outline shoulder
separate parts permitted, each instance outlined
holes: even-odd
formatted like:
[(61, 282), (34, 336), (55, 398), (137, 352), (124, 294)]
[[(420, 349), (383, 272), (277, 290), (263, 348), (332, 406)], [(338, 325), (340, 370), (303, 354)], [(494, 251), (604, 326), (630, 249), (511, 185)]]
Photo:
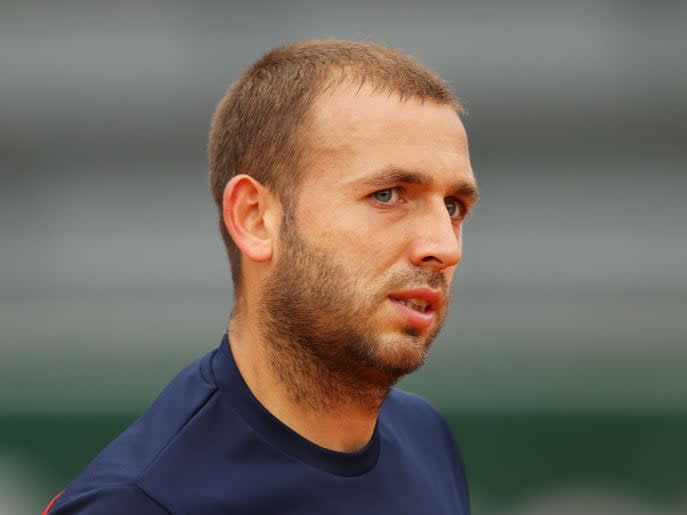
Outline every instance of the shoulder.
[(83, 492), (74, 492), (69, 495), (61, 493), (42, 514), (46, 515), (119, 515), (129, 513), (140, 515), (171, 515), (168, 511), (135, 485), (111, 485)]
[(464, 513), (469, 513), (469, 500), (464, 463), (452, 430), (442, 415), (429, 403), (417, 395), (393, 388), (384, 405), (379, 420), (380, 430), (387, 443), (387, 449), (400, 455), (407, 460), (413, 460), (413, 470), (422, 471), (429, 477), (436, 478), (437, 485), (441, 484), (446, 492), (457, 492), (457, 499), (463, 506)]
[(47, 514), (85, 514), (131, 513), (152, 514), (167, 513), (147, 494), (141, 480), (155, 465), (161, 456), (172, 448), (184, 445), (184, 438), (188, 425), (199, 418), (203, 418), (203, 413), (211, 402), (217, 387), (208, 380), (205, 363), (207, 356), (194, 362), (178, 374), (161, 393), (145, 413), (105, 447), (57, 499)]
[(415, 453), (419, 456), (442, 455), (452, 462), (452, 466), (462, 471), (463, 467), (460, 452), (452, 430), (442, 415), (428, 402), (417, 395), (399, 390), (393, 389), (384, 404), (379, 420), (380, 430), (388, 439), (396, 441), (404, 453)]

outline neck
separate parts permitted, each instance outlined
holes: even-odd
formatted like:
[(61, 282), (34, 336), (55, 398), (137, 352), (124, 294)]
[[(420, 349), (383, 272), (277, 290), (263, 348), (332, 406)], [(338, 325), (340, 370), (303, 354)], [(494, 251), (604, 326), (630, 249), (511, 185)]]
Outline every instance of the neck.
[(232, 353), (244, 380), (255, 397), (278, 419), (305, 438), (322, 447), (341, 452), (352, 452), (362, 449), (372, 437), (380, 408), (393, 383), (393, 379), (371, 370), (358, 363), (333, 363), (324, 356), (318, 357), (309, 352), (304, 345), (286, 340), (278, 335), (266, 334), (262, 327), (252, 323), (256, 318), (249, 312), (247, 303), (242, 303), (232, 316), (228, 332)]

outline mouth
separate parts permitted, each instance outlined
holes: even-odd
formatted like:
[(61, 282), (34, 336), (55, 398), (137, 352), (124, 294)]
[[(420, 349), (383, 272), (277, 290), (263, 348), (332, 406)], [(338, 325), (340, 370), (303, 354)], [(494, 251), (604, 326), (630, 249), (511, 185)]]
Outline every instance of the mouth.
[(396, 307), (405, 325), (411, 326), (420, 329), (426, 329), (432, 326), (436, 318), (436, 311), (441, 308), (443, 301), (443, 295), (441, 291), (428, 288), (419, 288), (392, 293), (388, 297)]
[(420, 312), (436, 311), (440, 308), (444, 299), (442, 291), (425, 287), (421, 288), (415, 288), (391, 293), (389, 297), (393, 300)]
[(391, 298), (402, 304), (418, 311), (422, 313), (432, 310), (431, 306), (427, 302), (422, 299), (413, 298), (409, 299), (395, 299)]

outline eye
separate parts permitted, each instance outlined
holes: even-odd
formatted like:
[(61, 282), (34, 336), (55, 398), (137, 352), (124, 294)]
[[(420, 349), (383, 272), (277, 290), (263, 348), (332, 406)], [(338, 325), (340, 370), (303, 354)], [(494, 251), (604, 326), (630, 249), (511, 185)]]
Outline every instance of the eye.
[(387, 188), (373, 193), (372, 197), (380, 203), (387, 204), (391, 203), (397, 199), (399, 194), (396, 188)]
[(450, 197), (445, 200), (445, 205), (449, 214), (452, 219), (460, 219), (463, 217), (465, 209), (462, 203), (454, 197)]

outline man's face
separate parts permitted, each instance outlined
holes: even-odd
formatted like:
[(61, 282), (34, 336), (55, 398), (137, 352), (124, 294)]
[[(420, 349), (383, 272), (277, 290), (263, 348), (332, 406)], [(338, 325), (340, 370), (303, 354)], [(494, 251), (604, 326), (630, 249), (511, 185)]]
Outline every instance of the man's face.
[(359, 373), (379, 374), (393, 380), (419, 367), (447, 314), (452, 276), (462, 254), (461, 226), (476, 198), (476, 187), (469, 160), (466, 133), (455, 111), (449, 106), (412, 99), (402, 103), (398, 96), (342, 88), (321, 100), (315, 108), (311, 145), (312, 152), (294, 205), (283, 222), (274, 270), (265, 287), (264, 313), (273, 335), (278, 335), (331, 369), (357, 369)]

